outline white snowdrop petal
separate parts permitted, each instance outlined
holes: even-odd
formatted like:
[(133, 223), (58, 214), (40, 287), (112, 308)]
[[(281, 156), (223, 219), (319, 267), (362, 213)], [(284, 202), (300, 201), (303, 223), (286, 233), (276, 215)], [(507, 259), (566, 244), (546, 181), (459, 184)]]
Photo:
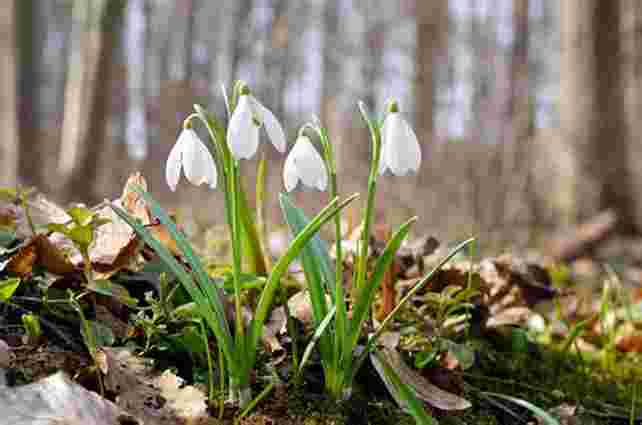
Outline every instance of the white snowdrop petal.
[(286, 140), (285, 133), (279, 121), (269, 109), (262, 105), (259, 101), (252, 97), (252, 100), (257, 114), (260, 118), (265, 128), (271, 142), (280, 153), (285, 152), (286, 146)]
[(295, 149), (292, 149), (286, 159), (283, 170), (283, 174), (284, 184), (287, 191), (290, 192), (297, 186), (299, 178), (298, 177), (298, 171), (295, 163), (293, 154)]
[(385, 138), (387, 146), (386, 145), (384, 160), (386, 161), (386, 165), (394, 175), (401, 175), (405, 174), (405, 168), (404, 164), (405, 156), (405, 150), (404, 146), (405, 142), (404, 137), (405, 131), (400, 117), (398, 113), (390, 113), (387, 118), (388, 123), (386, 127)]
[(327, 183), (327, 172), (322, 158), (312, 144), (308, 137), (303, 136), (298, 138), (292, 153), (296, 167), (300, 178), (306, 186), (314, 187), (320, 190), (325, 190)]
[(172, 192), (175, 191), (179, 180), (182, 163), (182, 153), (185, 142), (185, 130), (183, 130), (179, 136), (176, 143), (171, 150), (167, 160), (165, 173), (166, 181)]
[(408, 169), (417, 172), (419, 169), (421, 162), (421, 151), (417, 136), (411, 126), (403, 119), (407, 141), (407, 159)]
[(212, 155), (204, 144), (193, 130), (189, 129), (190, 135), (189, 143), (187, 143), (183, 152), (183, 166), (186, 177), (191, 184), (198, 186), (204, 183), (209, 185), (212, 189), (216, 187), (217, 179), (217, 170)]
[(259, 130), (253, 119), (252, 110), (250, 103), (249, 96), (245, 95), (240, 97), (238, 104), (235, 109), (230, 120), (227, 133), (227, 142), (233, 156), (237, 159), (248, 159), (254, 156), (258, 147)]

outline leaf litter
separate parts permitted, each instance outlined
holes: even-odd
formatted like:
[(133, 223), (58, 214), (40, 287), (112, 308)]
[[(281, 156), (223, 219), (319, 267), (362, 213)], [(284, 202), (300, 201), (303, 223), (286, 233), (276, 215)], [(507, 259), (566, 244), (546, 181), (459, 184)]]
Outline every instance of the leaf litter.
[[(642, 352), (642, 334), (638, 326), (642, 319), (639, 291), (629, 295), (618, 285), (603, 301), (570, 283), (579, 278), (582, 270), (591, 270), (593, 279), (599, 271), (598, 261), (581, 255), (570, 264), (569, 273), (553, 259), (526, 260), (515, 255), (506, 254), (477, 261), (464, 256), (440, 270), (428, 287), (418, 293), (393, 333), (398, 334), (395, 344), (381, 348), (385, 358), (405, 383), (414, 387), (417, 395), (435, 409), (445, 412), (471, 409), (480, 399), (469, 388), (462, 393), (461, 374), (480, 370), (482, 347), (463, 350), (471, 360), (462, 360), (459, 343), (447, 344), (430, 366), (422, 370), (408, 366), (435, 335), (435, 327), (424, 305), (437, 296), (456, 295), (472, 284), (475, 290), (469, 299), (471, 311), (477, 312), (469, 325), (461, 323), (448, 327), (455, 341), (464, 337), (478, 324), (482, 337), (495, 334), (512, 339), (515, 348), (515, 329), (522, 328), (529, 332), (525, 347), (535, 340), (548, 344), (565, 344), (571, 352), (597, 355), (610, 348), (623, 355)], [(65, 369), (70, 376), (89, 365), (89, 359), (56, 361), (58, 350), (41, 347), (11, 347), (11, 366), (6, 370), (39, 370), (35, 363), (42, 365), (40, 375), (23, 377), (25, 382), (36, 380), (33, 384), (11, 388), (12, 393), (20, 389), (26, 397), (57, 386), (76, 397), (79, 406), (97, 411), (114, 408), (112, 415), (134, 421), (143, 418), (145, 423), (178, 423), (165, 421), (208, 417), (205, 393), (168, 371), (159, 372), (130, 350), (101, 347), (99, 366), (105, 378), (105, 384), (114, 406), (94, 393), (89, 396), (63, 375), (49, 373)], [(24, 242), (4, 250), (4, 266), (1, 272), (29, 279), (43, 270), (57, 277), (58, 285), (78, 278), (83, 259), (62, 235), (55, 233), (32, 234), (22, 207), (0, 201), (0, 221), (3, 226), (13, 226), (16, 240)], [(116, 217), (106, 201), (90, 210), (110, 221), (99, 228), (90, 252), (92, 266), (102, 279), (108, 279), (122, 271), (137, 270), (141, 260), (155, 261), (125, 222)], [(402, 246), (393, 262), (382, 293), (376, 302), (385, 313), (396, 303), (445, 249), (432, 237), (424, 236)], [(93, 293), (111, 300), (97, 298), (96, 321), (108, 324), (118, 341), (124, 341), (133, 331), (126, 314), (130, 288), (111, 282), (108, 286), (90, 287)], [(112, 202), (141, 220), (172, 253), (179, 257), (180, 253), (164, 228), (154, 220), (144, 202), (129, 188), (131, 183), (147, 187), (141, 174), (134, 174), (129, 179), (120, 198)], [(38, 193), (27, 198), (35, 228), (43, 228), (49, 223), (64, 224), (71, 219), (65, 211)], [(274, 362), (282, 362), (287, 356), (288, 344), (283, 344), (285, 321), (283, 312), (275, 308), (263, 341)], [(309, 298), (303, 290), (289, 299), (290, 309), (297, 320), (308, 324), (312, 313)], [(346, 276), (350, 276), (351, 258), (359, 235), (358, 226), (344, 242)], [(388, 233), (383, 225), (375, 229), (369, 247), (373, 257), (379, 255)], [(583, 405), (573, 404), (574, 409), (564, 408), (568, 423), (573, 423), (571, 412), (586, 410)], [(572, 334), (572, 326), (585, 319), (588, 324)], [(629, 279), (637, 276), (633, 268), (623, 274)], [(62, 352), (61, 358), (73, 358), (72, 354)], [(95, 405), (97, 399), (105, 401), (105, 405)], [(621, 413), (612, 412), (612, 417), (622, 417)], [(13, 400), (5, 391), (4, 400)]]

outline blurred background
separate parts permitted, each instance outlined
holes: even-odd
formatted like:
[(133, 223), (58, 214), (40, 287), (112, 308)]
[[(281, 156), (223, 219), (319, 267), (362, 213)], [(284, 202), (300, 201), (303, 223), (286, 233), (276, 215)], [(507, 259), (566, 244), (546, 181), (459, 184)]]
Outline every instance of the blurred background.
[[(229, 87), (236, 78), (247, 80), (256, 96), (282, 120), (293, 142), (298, 127), (316, 114), (326, 126), (339, 154), (339, 179), (342, 192), (365, 191), (370, 151), (368, 133), (355, 105), (359, 99), (380, 114), (388, 97), (395, 97), (420, 138), (424, 160), (419, 176), (380, 178), (378, 219), (394, 224), (415, 213), (421, 217), (417, 231), (448, 240), (475, 234), (488, 243), (528, 245), (540, 236), (610, 209), (617, 211), (619, 231), (631, 235), (642, 231), (642, 146), (638, 138), (642, 124), (642, 2), (635, 0), (174, 0), (0, 0), (0, 120), (3, 132), (0, 147), (0, 186), (20, 184), (34, 186), (59, 202), (82, 201), (90, 204), (118, 196), (129, 173), (142, 170), (155, 197), (201, 222), (221, 221), (221, 193), (180, 183), (177, 193), (171, 193), (164, 182), (164, 162), (193, 103), (201, 103), (222, 118), (226, 117), (219, 84)], [(261, 151), (269, 161), (268, 185), (270, 220), (280, 221), (275, 194), (282, 190), (281, 171), (284, 159), (270, 144), (262, 144)], [(328, 195), (303, 191), (294, 196), (313, 214)], [(257, 160), (244, 162), (247, 187), (253, 187)]]

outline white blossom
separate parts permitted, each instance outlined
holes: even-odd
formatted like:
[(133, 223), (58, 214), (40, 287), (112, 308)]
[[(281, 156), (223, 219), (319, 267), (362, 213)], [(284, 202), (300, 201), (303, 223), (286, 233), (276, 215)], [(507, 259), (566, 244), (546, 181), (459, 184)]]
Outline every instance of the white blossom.
[(385, 119), (381, 131), (382, 137), (380, 161), (379, 162), (379, 171), (381, 175), (388, 169), (395, 175), (402, 176), (411, 172), (417, 172), (421, 162), (421, 151), (416, 134), (406, 121), (401, 116), (400, 112), (389, 112)]
[(217, 171), (212, 155), (193, 129), (186, 128), (181, 131), (176, 143), (170, 152), (166, 164), (166, 181), (172, 191), (176, 190), (182, 168), (187, 179), (192, 184), (198, 186), (204, 183), (209, 185), (212, 189), (216, 187), (217, 181)]
[(249, 159), (253, 157), (257, 151), (259, 140), (259, 127), (263, 125), (271, 142), (280, 153), (285, 151), (286, 140), (284, 131), (281, 125), (272, 112), (264, 106), (255, 98), (252, 95), (246, 94), (240, 96), (238, 103), (231, 117), (227, 132), (227, 142), (233, 156), (237, 159)]
[(321, 156), (316, 150), (307, 136), (300, 136), (286, 159), (283, 171), (283, 176), (285, 187), (288, 192), (292, 191), (300, 181), (305, 185), (323, 191), (326, 189), (328, 181), (327, 169)]

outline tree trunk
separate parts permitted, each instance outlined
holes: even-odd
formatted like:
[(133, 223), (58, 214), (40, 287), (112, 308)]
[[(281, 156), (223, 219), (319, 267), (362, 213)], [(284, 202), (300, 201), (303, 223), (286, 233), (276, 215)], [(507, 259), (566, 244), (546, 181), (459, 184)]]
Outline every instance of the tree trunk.
[(579, 218), (589, 216), (603, 209), (614, 208), (619, 216), (618, 231), (625, 233), (636, 231), (631, 175), (628, 165), (629, 154), (626, 139), (622, 77), (620, 26), (621, 20), (621, 1), (608, 2), (596, 0), (567, 0), (562, 3), (562, 61), (561, 114), (563, 137), (567, 138), (577, 157), (577, 171), (575, 182), (575, 194)]
[(38, 31), (46, 24), (41, 21), (42, 15), (37, 12), (37, 6), (33, 0), (22, 0), (16, 3), (17, 11), (19, 57), (18, 62), (18, 130), (20, 143), (18, 157), (19, 174), (22, 182), (43, 189), (44, 167), (33, 167), (34, 160), (47, 157), (42, 148), (39, 128), (40, 128), (39, 81), (38, 68), (43, 64), (38, 60), (40, 53), (38, 38), (42, 33)]
[(638, 0), (626, 0), (624, 6), (623, 21), (624, 53), (623, 61), (626, 67), (626, 74), (624, 80), (627, 85), (625, 91), (627, 102), (626, 110), (627, 130), (627, 137), (629, 145), (629, 167), (632, 173), (633, 185), (633, 192), (637, 194), (633, 200), (636, 204), (636, 225), (642, 229), (642, 198), (639, 194), (642, 193), (642, 169), (639, 165), (639, 160), (642, 156), (642, 144), (638, 141), (642, 133), (642, 13), (642, 3)]
[(0, 143), (0, 186), (12, 186), (17, 183), (18, 163), (18, 137), (16, 77), (17, 56), (16, 35), (16, 5), (14, 0), (5, 0), (0, 7), (0, 55), (2, 62), (0, 69), (0, 100), (0, 124), (2, 128), (2, 143)]
[(434, 138), (434, 121), (438, 68), (444, 66), (447, 62), (448, 18), (448, 0), (437, 0), (431, 1), (417, 0), (416, 7), (417, 28), (416, 33), (417, 40), (415, 86), (416, 84), (416, 116), (415, 120), (417, 136), (424, 147), (428, 146)]
[(63, 120), (61, 149), (59, 159), (59, 175), (58, 195), (62, 200), (85, 199), (91, 203), (101, 198), (94, 193), (94, 186), (98, 173), (100, 154), (106, 141), (105, 134), (106, 114), (109, 109), (110, 72), (113, 47), (118, 34), (125, 2), (121, 0), (77, 0), (74, 6), (75, 28), (72, 32), (72, 42), (67, 83), (65, 93), (65, 115)]

